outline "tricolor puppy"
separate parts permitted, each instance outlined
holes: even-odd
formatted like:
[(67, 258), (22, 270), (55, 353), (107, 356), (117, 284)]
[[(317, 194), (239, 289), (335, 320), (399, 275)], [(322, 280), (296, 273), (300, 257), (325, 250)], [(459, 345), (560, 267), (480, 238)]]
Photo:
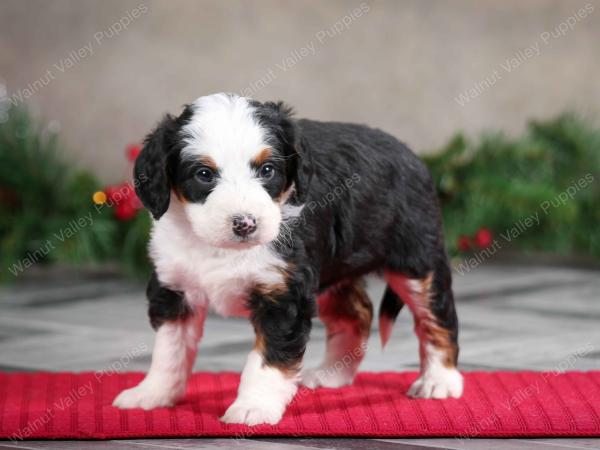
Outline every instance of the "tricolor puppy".
[[(372, 321), (372, 305), (364, 290), (363, 276), (377, 272), (388, 282), (379, 315), (382, 343), (387, 342), (394, 320), (404, 303), (411, 309), (420, 346), (421, 374), (408, 391), (409, 396), (428, 398), (460, 397), (464, 383), (457, 369), (457, 321), (435, 187), (424, 164), (404, 145), (387, 133), (361, 125), (293, 119), (289, 108), (281, 103), (263, 103), (227, 93), (198, 98), (177, 117), (167, 115), (148, 137), (136, 164), (137, 194), (154, 218), (150, 249), (155, 268), (147, 288), (150, 321), (157, 333), (150, 370), (140, 385), (124, 391), (114, 401), (115, 407), (148, 409), (173, 405), (184, 396), (207, 311), (250, 318), (257, 337), (243, 370), (237, 398), (221, 418), (225, 423), (277, 424), (301, 382), (310, 387), (338, 387), (352, 382), (363, 356)], [(317, 369), (301, 371), (303, 356), (316, 310), (328, 329), (325, 361)]]

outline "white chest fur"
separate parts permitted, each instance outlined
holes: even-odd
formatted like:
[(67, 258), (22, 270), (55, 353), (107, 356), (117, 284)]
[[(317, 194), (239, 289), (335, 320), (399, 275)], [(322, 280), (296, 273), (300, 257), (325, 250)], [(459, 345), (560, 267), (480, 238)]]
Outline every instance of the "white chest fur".
[(187, 300), (191, 305), (208, 308), (223, 316), (247, 316), (246, 306), (248, 292), (258, 283), (266, 286), (283, 283), (283, 275), (280, 269), (285, 267), (285, 262), (267, 246), (257, 246), (244, 249), (224, 249), (208, 246), (197, 239), (184, 216), (175, 208), (171, 208), (159, 221), (154, 223), (150, 246), (150, 253), (154, 263), (159, 281), (171, 289), (184, 292)]

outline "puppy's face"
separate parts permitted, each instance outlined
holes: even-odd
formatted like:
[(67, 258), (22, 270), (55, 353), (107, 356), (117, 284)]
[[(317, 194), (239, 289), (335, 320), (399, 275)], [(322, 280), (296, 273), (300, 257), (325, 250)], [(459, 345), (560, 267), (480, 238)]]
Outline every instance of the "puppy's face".
[(265, 135), (265, 130), (259, 126), (245, 105), (219, 110), (223, 105), (202, 106), (206, 111), (200, 110), (188, 125), (183, 127), (184, 147), (175, 170), (174, 188), (181, 200), (188, 219), (196, 235), (206, 242), (218, 247), (237, 247), (268, 243), (277, 237), (282, 216), (281, 209), (286, 199), (286, 191), (292, 187), (287, 179), (285, 157)]
[(164, 185), (159, 187), (154, 183), (139, 183), (137, 191), (143, 203), (157, 219), (169, 208), (169, 201), (179, 202), (195, 235), (209, 245), (224, 248), (242, 248), (271, 242), (278, 236), (284, 210), (294, 203), (298, 203), (302, 181), (299, 176), (300, 157), (296, 149), (294, 128), (288, 109), (279, 104), (268, 103), (264, 104), (224, 93), (199, 98), (177, 118), (167, 117), (149, 137), (136, 165), (136, 178), (143, 174), (152, 181), (164, 175)]

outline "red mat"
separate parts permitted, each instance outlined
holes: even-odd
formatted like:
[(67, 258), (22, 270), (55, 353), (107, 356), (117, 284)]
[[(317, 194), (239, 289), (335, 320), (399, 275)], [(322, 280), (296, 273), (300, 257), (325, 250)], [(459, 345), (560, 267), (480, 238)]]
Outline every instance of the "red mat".
[(462, 438), (487, 437), (600, 436), (600, 371), (556, 373), (524, 372), (465, 373), (465, 391), (462, 399), (436, 400), (412, 400), (403, 395), (417, 373), (360, 373), (353, 386), (340, 389), (321, 389), (314, 391), (302, 387), (278, 426), (263, 425), (255, 427), (225, 425), (217, 420), (234, 399), (240, 376), (234, 373), (197, 373), (193, 375), (185, 400), (174, 409), (138, 410), (121, 411), (111, 406), (112, 400), (122, 389), (136, 385), (144, 376), (139, 373), (116, 374), (26, 373), (0, 373), (0, 438), (18, 439), (77, 438), (85, 439), (222, 436), (226, 437), (291, 436), (387, 437), (446, 436)]

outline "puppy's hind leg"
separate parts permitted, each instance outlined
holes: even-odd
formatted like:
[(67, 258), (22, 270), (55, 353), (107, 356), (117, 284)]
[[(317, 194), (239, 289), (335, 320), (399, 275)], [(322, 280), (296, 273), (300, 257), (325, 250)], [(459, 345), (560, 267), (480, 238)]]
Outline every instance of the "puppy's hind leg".
[(394, 291), (409, 307), (414, 315), (415, 331), (419, 340), (421, 374), (409, 389), (407, 393), (411, 397), (434, 398), (461, 397), (463, 389), (463, 378), (456, 368), (458, 355), (458, 324), (451, 287), (451, 277), (450, 270), (444, 258), (440, 260), (435, 269), (423, 278), (410, 278), (398, 272), (386, 270), (385, 277), (389, 285)]
[(315, 388), (319, 386), (333, 388), (338, 387), (352, 383), (359, 366), (364, 357), (373, 315), (371, 302), (365, 291), (363, 280), (359, 279), (345, 282), (329, 289), (318, 298), (319, 317), (325, 324), (327, 333), (326, 354), (323, 362), (319, 367), (305, 370), (301, 373), (302, 382), (306, 387)]

